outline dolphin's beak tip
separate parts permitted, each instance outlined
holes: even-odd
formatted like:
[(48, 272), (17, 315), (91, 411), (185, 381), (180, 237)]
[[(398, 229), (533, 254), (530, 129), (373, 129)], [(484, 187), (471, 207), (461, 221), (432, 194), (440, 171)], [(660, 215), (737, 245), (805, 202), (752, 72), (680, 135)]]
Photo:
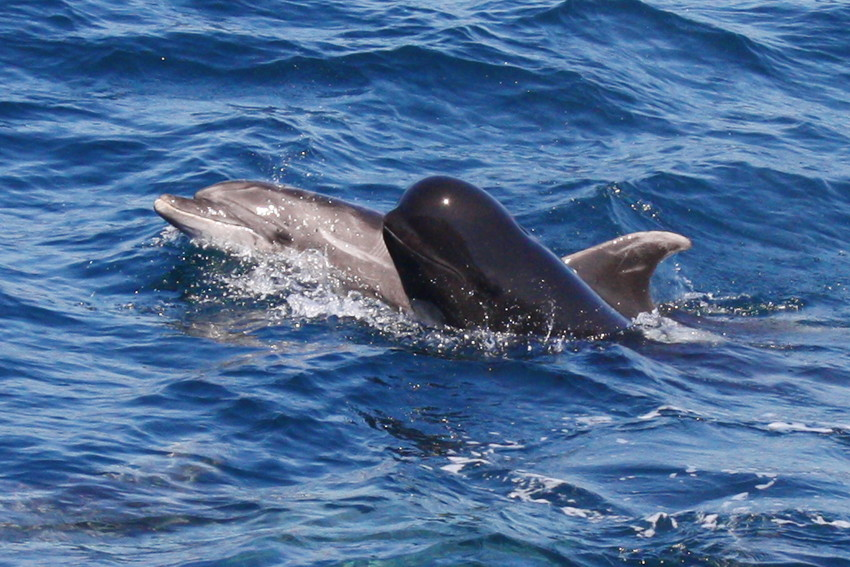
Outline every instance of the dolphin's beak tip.
[(154, 202), (153, 207), (155, 211), (161, 215), (165, 209), (172, 207), (174, 202), (174, 196), (170, 194), (161, 194)]

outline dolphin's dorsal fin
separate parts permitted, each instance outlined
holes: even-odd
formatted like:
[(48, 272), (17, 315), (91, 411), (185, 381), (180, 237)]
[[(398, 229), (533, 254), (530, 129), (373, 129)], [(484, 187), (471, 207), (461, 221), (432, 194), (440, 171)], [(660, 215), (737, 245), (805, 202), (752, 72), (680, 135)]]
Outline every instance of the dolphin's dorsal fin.
[(581, 278), (608, 303), (626, 317), (633, 318), (639, 313), (652, 311), (655, 307), (650, 294), (650, 279), (659, 263), (672, 254), (689, 249), (692, 243), (688, 238), (675, 233), (663, 231), (648, 231), (625, 235), (563, 258), (564, 262), (576, 271)]

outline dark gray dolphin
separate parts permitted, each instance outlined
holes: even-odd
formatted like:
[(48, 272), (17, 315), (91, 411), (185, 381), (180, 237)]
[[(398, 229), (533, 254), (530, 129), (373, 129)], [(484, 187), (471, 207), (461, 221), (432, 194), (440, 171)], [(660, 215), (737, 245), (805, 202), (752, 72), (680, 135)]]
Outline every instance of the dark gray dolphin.
[(504, 207), (486, 192), (468, 183), (448, 177), (430, 177), (415, 184), (406, 191), (396, 208), (384, 217), (384, 239), (401, 277), (402, 284), (417, 314), (434, 318), (457, 328), (484, 328), (521, 334), (550, 335), (582, 335), (608, 334), (627, 328), (631, 322), (608, 304), (564, 262), (520, 227)]
[[(202, 189), (191, 199), (163, 194), (154, 204), (155, 211), (167, 221), (191, 237), (206, 240), (226, 248), (234, 246), (260, 250), (293, 249), (297, 250), (316, 249), (324, 251), (331, 265), (340, 272), (345, 286), (376, 297), (403, 311), (412, 312), (412, 307), (397, 267), (386, 246), (383, 234), (384, 216), (373, 210), (330, 197), (290, 187), (254, 181), (227, 181)], [(563, 259), (585, 283), (623, 316), (630, 318), (643, 311), (651, 311), (654, 307), (649, 290), (650, 279), (658, 263), (672, 253), (690, 248), (690, 240), (680, 235), (668, 232), (654, 231), (630, 234), (568, 256)], [(441, 317), (440, 313), (429, 313), (426, 318)], [(514, 263), (523, 263), (518, 257)]]

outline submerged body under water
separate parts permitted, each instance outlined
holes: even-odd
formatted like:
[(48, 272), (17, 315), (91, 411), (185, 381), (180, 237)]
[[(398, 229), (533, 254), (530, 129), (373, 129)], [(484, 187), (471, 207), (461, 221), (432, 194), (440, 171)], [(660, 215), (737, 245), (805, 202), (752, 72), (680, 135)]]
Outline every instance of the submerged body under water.
[[(5, 565), (623, 565), (850, 566), (850, 389), (850, 320), (847, 245), (850, 220), (848, 8), (840, 3), (732, 3), (708, 6), (679, 2), (445, 2), (430, 7), (360, 1), (300, 7), (289, 3), (74, 2), (7, 2), (0, 9), (0, 213), (5, 237), (0, 245), (0, 379), (0, 564)], [(483, 185), (547, 246), (561, 256), (632, 231), (669, 230), (689, 236), (695, 247), (663, 264), (654, 282), (660, 311), (638, 317), (635, 332), (611, 341), (524, 339), (491, 332), (427, 329), (374, 299), (338, 290), (323, 254), (228, 253), (187, 240), (156, 217), (149, 204), (161, 193), (187, 194), (227, 178), (277, 180), (388, 212), (411, 183), (436, 172)]]

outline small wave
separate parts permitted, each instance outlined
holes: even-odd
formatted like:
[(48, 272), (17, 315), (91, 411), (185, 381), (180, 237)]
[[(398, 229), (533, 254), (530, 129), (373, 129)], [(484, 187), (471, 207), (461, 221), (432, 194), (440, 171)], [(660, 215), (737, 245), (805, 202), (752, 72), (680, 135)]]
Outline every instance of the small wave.
[(675, 517), (663, 512), (658, 512), (644, 519), (648, 526), (635, 526), (634, 528), (640, 538), (650, 538), (655, 537), (658, 532), (669, 531), (677, 529), (679, 525)]
[(795, 422), (787, 422), (776, 421), (766, 425), (767, 430), (777, 433), (809, 433), (830, 434), (837, 433), (838, 429), (831, 427), (811, 426), (803, 423)]
[(512, 500), (527, 504), (540, 504), (548, 506), (571, 518), (596, 524), (605, 523), (617, 525), (623, 524), (631, 520), (628, 514), (599, 494), (590, 489), (581, 487), (566, 479), (558, 478), (522, 470), (515, 470), (505, 476), (513, 487), (506, 497)]
[(342, 277), (329, 263), (325, 254), (317, 250), (268, 252), (259, 252), (231, 247), (223, 257), (217, 242), (195, 242), (202, 256), (194, 260), (194, 270), (185, 279), (185, 299), (196, 307), (221, 306), (251, 311), (262, 310), (267, 325), (277, 325), (289, 321), (296, 326), (306, 322), (316, 322), (334, 318), (362, 322), (382, 332), (403, 336), (413, 333), (420, 325), (377, 299), (355, 291), (346, 290)]
[(650, 313), (641, 313), (634, 319), (634, 325), (646, 338), (655, 342), (670, 344), (702, 343), (717, 344), (724, 342), (725, 338), (710, 331), (684, 325), (674, 320), (664, 316), (657, 309)]
[(720, 296), (710, 293), (689, 292), (677, 304), (677, 308), (702, 316), (716, 316), (731, 315), (737, 317), (756, 317), (778, 313), (799, 311), (805, 306), (801, 299), (793, 297), (782, 300), (772, 300), (744, 294), (724, 296)]
[(486, 464), (489, 462), (479, 458), (475, 458), (455, 456), (448, 456), (449, 464), (442, 466), (441, 469), (454, 474), (458, 474), (468, 466), (475, 465), (481, 465)]
[(682, 418), (686, 417), (699, 420), (705, 419), (696, 412), (672, 406), (661, 406), (656, 409), (642, 415), (638, 416), (638, 420), (650, 420), (668, 416)]
[(850, 529), (850, 521), (842, 520), (825, 520), (823, 516), (817, 515), (812, 520), (814, 524), (818, 525), (829, 526), (844, 530), (845, 529)]

